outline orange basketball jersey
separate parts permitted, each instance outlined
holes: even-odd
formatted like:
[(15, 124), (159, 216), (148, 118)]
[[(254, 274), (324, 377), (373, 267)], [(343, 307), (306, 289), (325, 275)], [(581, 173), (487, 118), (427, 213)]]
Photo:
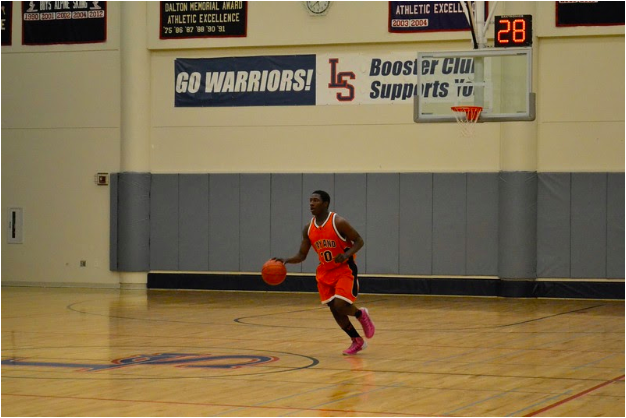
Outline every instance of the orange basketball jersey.
[(352, 246), (352, 243), (350, 242), (338, 232), (335, 223), (336, 213), (330, 212), (328, 217), (322, 225), (317, 225), (315, 217), (311, 220), (308, 231), (308, 236), (312, 246), (317, 253), (320, 262), (319, 269), (330, 270), (342, 266), (346, 266), (346, 263), (335, 263), (334, 258), (338, 255), (344, 252)]

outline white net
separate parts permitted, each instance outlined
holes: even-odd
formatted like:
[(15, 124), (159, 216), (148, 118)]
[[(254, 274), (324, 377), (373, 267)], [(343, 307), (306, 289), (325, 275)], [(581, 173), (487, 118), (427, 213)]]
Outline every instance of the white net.
[(461, 132), (464, 137), (475, 137), (475, 125), (478, 120), (483, 108), (479, 106), (452, 106), (451, 108), (455, 116), (457, 122), (461, 129)]

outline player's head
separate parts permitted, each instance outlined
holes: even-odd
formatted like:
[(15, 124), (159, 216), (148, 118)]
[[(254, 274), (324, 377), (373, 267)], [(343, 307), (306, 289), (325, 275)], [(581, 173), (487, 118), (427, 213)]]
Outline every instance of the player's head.
[(310, 201), (310, 207), (311, 213), (315, 216), (327, 213), (330, 201), (330, 196), (327, 192), (320, 190), (316, 190), (311, 194)]
[(317, 190), (313, 192), (312, 195), (319, 195), (319, 196), (322, 201), (323, 202), (328, 202), (326, 203), (330, 204), (330, 195), (326, 192), (322, 190)]

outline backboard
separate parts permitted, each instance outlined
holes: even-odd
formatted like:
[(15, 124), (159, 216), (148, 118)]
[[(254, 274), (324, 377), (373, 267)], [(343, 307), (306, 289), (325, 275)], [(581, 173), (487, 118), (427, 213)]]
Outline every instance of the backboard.
[(456, 122), (452, 106), (482, 106), (483, 110), (477, 122), (531, 121), (535, 119), (535, 94), (531, 92), (532, 86), (532, 48), (489, 49), (488, 48), (464, 51), (430, 52), (418, 52), (418, 75), (417, 82), (420, 87), (414, 101), (414, 122), (419, 123), (444, 122)]

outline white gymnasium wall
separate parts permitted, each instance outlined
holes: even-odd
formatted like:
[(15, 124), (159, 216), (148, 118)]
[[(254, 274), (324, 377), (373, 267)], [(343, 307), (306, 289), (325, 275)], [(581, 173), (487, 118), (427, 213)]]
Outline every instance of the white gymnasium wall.
[[(94, 177), (97, 172), (116, 172), (120, 166), (120, 110), (119, 3), (109, 3), (108, 40), (105, 44), (38, 46), (21, 46), (21, 2), (13, 2), (13, 46), (2, 46), (2, 263), (2, 283), (53, 284), (75, 285), (81, 283), (92, 285), (115, 286), (119, 283), (119, 274), (109, 271), (109, 188), (95, 185)], [(7, 244), (9, 207), (22, 207), (24, 211), (24, 244)], [(80, 260), (86, 260), (86, 267), (80, 267)]]
[(538, 97), (538, 170), (545, 172), (565, 172), (624, 171), (624, 118), (625, 108), (624, 93), (625, 89), (624, 78), (625, 70), (624, 37), (597, 36), (585, 38), (549, 38), (542, 40), (537, 58), (541, 69), (537, 77)]
[[(498, 139), (499, 131), (498, 126), (485, 124), (480, 127), (486, 134), (471, 142), (459, 137), (458, 127), (453, 124), (414, 124), (412, 105), (373, 105), (216, 108), (173, 108), (174, 59), (224, 56), (225, 51), (194, 51), (166, 51), (155, 53), (153, 59), (153, 129), (152, 172), (336, 172), (461, 171), (498, 171), (499, 163)], [(249, 55), (298, 54), (360, 51), (364, 53), (385, 53), (390, 50), (406, 51), (418, 47), (404, 44), (384, 47), (368, 45), (345, 47), (331, 46), (247, 49), (228, 52), (234, 56)], [(436, 44), (429, 43), (419, 46), (430, 50), (437, 48)], [(318, 158), (319, 150), (324, 150), (322, 158)], [(456, 43), (458, 49), (464, 44)]]
[[(460, 139), (455, 124), (413, 124), (411, 105), (388, 105), (243, 108), (174, 108), (174, 59), (284, 54), (450, 50), (471, 48), (467, 33), (390, 34), (387, 30), (388, 2), (334, 2), (327, 17), (309, 17), (301, 2), (249, 2), (247, 38), (164, 41), (158, 40), (158, 1), (146, 4), (149, 24), (148, 43), (151, 50), (151, 172), (156, 173), (363, 172), (498, 172), (501, 168), (501, 125), (488, 123), (479, 126), (479, 135), (473, 140)], [(24, 244), (6, 244), (6, 230), (2, 236), (2, 283), (118, 285), (118, 274), (109, 271), (109, 188), (94, 185), (94, 173), (120, 171), (120, 3), (109, 2), (108, 37), (106, 44), (26, 47), (21, 45), (20, 3), (14, 1), (13, 46), (2, 48), (2, 225), (7, 226), (9, 207), (24, 207), (25, 219)], [(554, 2), (499, 2), (498, 14), (531, 13), (535, 19), (535, 89), (537, 93), (537, 171), (588, 172), (624, 172), (624, 27), (554, 28)], [(317, 158), (315, 150), (324, 150), (324, 158)], [(87, 267), (79, 267), (80, 260), (87, 260)]]

